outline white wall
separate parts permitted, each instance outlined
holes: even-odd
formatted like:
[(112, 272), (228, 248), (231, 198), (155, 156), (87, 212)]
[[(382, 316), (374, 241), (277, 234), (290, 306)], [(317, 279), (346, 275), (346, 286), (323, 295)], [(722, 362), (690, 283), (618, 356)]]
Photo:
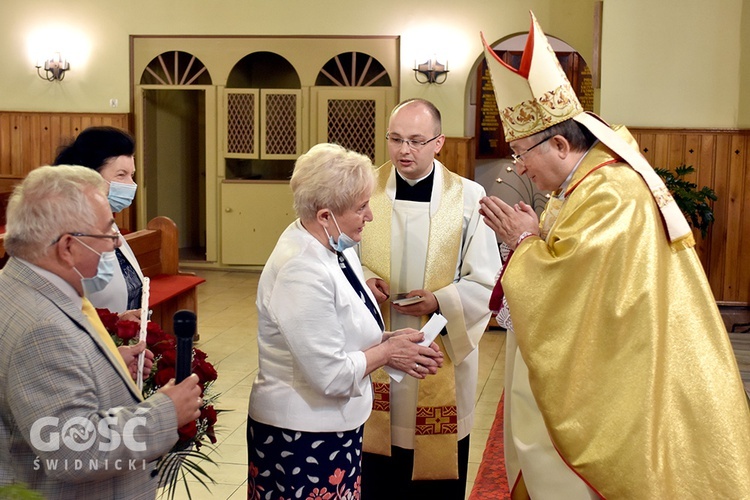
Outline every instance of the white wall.
[[(137, 0), (1, 0), (0, 9), (0, 110), (30, 111), (130, 112), (130, 82), (129, 34), (392, 35), (401, 36), (401, 97), (423, 97), (433, 100), (443, 111), (446, 135), (464, 136), (465, 101), (470, 70), (482, 55), (479, 32), (483, 30), (489, 42), (529, 30), (528, 9), (533, 9), (546, 32), (571, 44), (589, 61), (592, 48), (594, 0), (442, 0), (407, 2), (390, 0), (375, 2), (356, 0)], [(741, 90), (740, 47), (743, 32), (743, 8), (748, 0), (606, 0), (604, 6), (601, 112), (610, 121), (642, 126), (736, 127)], [(89, 49), (68, 55), (72, 68), (63, 83), (49, 83), (38, 78), (25, 43), (32, 32), (61, 26), (71, 33), (63, 38), (66, 43), (80, 38)], [(415, 58), (428, 56), (436, 48), (447, 55), (451, 72), (445, 85), (417, 85), (411, 69)], [(119, 108), (110, 108), (110, 99), (118, 99)], [(745, 68), (744, 87), (750, 86)]]
[(604, 6), (603, 47), (601, 112), (605, 118), (633, 126), (704, 128), (732, 128), (738, 126), (738, 111), (740, 92), (740, 67), (743, 0), (706, 1), (702, 0), (606, 0)]

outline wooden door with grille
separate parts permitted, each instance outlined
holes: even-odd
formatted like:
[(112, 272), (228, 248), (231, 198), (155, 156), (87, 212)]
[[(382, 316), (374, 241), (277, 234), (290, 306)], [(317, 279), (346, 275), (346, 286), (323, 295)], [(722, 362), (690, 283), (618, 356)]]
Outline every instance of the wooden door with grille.
[(389, 112), (396, 103), (396, 93), (394, 88), (322, 87), (313, 87), (311, 91), (311, 116), (315, 117), (311, 132), (313, 142), (333, 142), (368, 156), (377, 167), (387, 160), (385, 137)]
[(279, 160), (295, 160), (302, 152), (303, 145), (302, 136), (302, 90), (268, 89), (224, 89), (224, 154), (225, 158)]

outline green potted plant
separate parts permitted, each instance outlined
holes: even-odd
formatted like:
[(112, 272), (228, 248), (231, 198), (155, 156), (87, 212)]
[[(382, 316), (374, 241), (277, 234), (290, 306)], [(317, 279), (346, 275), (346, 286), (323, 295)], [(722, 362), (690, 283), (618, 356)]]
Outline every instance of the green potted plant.
[(667, 169), (655, 168), (656, 173), (664, 180), (666, 186), (672, 194), (678, 206), (685, 216), (691, 227), (700, 230), (702, 238), (706, 238), (709, 227), (714, 221), (714, 213), (708, 201), (717, 201), (717, 194), (707, 186), (697, 189), (697, 184), (684, 179), (696, 170), (691, 166), (682, 165), (676, 168), (674, 172)]

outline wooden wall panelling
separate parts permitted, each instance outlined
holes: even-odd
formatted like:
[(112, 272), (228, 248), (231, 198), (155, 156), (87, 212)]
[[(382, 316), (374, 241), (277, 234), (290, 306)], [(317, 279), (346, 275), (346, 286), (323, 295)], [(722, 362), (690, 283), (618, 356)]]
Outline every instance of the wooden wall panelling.
[(450, 170), (468, 179), (474, 180), (475, 153), (473, 137), (446, 137), (445, 142), (442, 149), (436, 156), (438, 160)]
[(682, 164), (691, 165), (697, 170), (689, 179), (700, 187), (709, 186), (717, 193), (718, 199), (713, 205), (715, 221), (704, 241), (696, 231), (696, 248), (717, 301), (728, 302), (750, 303), (750, 189), (746, 185), (750, 170), (750, 153), (750, 130), (641, 129), (633, 128), (631, 130), (639, 143), (642, 153), (654, 166), (673, 169)]
[(655, 135), (656, 134), (643, 133), (639, 133), (633, 129), (633, 134), (640, 147), (640, 151), (651, 165), (654, 165)]
[(740, 235), (738, 261), (739, 266), (738, 279), (738, 293), (737, 297), (739, 302), (750, 302), (750, 257), (748, 254), (748, 248), (750, 248), (750, 188), (747, 181), (750, 176), (750, 135), (745, 135), (744, 158), (744, 171), (742, 175), (743, 183), (743, 192), (741, 200), (741, 207), (740, 211), (742, 219), (740, 226)]
[[(699, 159), (701, 155), (701, 134), (690, 133), (686, 135), (684, 147), (685, 155), (681, 163), (690, 166), (700, 165)], [(699, 231), (696, 234), (696, 249), (704, 269), (706, 268), (710, 259), (710, 246), (707, 241), (712, 237), (709, 231), (705, 240), (699, 236)], [(700, 175), (710, 169), (699, 169), (693, 174), (691, 181), (696, 183), (699, 186), (711, 185), (710, 179), (702, 183)]]
[(0, 112), (0, 175), (11, 176), (23, 176), (36, 167), (50, 163), (54, 160), (57, 150), (62, 144), (71, 140), (81, 131), (89, 126), (100, 125), (108, 125), (128, 130), (128, 114), (48, 113), (24, 112)]
[(712, 289), (717, 300), (728, 301), (733, 299), (724, 293), (724, 274), (729, 253), (726, 245), (729, 210), (727, 196), (729, 181), (729, 149), (731, 145), (731, 137), (727, 135), (717, 135), (715, 141), (715, 148), (714, 163), (705, 167), (713, 167), (713, 183), (709, 185), (716, 192), (718, 199), (713, 205), (715, 220), (710, 242), (711, 248), (711, 258), (707, 271)]
[(741, 263), (741, 234), (743, 213), (742, 212), (743, 204), (742, 203), (746, 182), (736, 182), (737, 179), (745, 179), (745, 160), (746, 154), (745, 145), (746, 137), (740, 136), (731, 136), (729, 159), (728, 183), (726, 192), (727, 204), (727, 236), (725, 245), (727, 250), (724, 277), (725, 275), (723, 295), (731, 300), (738, 300), (741, 296), (741, 292), (739, 280)]
[[(716, 136), (712, 134), (700, 135), (700, 153), (695, 162), (691, 163), (697, 170), (697, 186), (709, 186), (713, 188), (714, 184), (716, 157)], [(697, 250), (702, 259), (704, 269), (708, 270), (710, 266), (710, 262), (714, 259), (711, 241), (718, 239), (713, 224), (709, 229), (708, 236), (704, 239), (699, 239), (700, 243), (697, 246)], [(711, 204), (715, 207), (715, 203)]]
[[(54, 162), (59, 146), (74, 139), (79, 132), (90, 126), (106, 125), (128, 130), (128, 114), (47, 113), (27, 112), (8, 112), (0, 111), (0, 188), (7, 189), (23, 178), (33, 169)], [(127, 209), (114, 217), (122, 229), (129, 230), (133, 227), (131, 210)]]
[(665, 168), (673, 169), (685, 163), (685, 155), (686, 151), (685, 144), (685, 135), (679, 134), (673, 134), (668, 136), (667, 145), (668, 148), (666, 161), (661, 166)]
[(657, 167), (666, 168), (670, 168), (669, 159), (669, 135), (663, 134), (655, 134), (653, 161), (652, 165)]

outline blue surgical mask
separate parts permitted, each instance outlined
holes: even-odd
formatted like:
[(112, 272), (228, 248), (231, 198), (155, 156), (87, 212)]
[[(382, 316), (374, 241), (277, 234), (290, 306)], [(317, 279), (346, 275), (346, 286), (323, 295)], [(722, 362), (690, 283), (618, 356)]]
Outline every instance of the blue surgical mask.
[(90, 278), (86, 278), (74, 267), (75, 272), (81, 277), (81, 282), (84, 294), (84, 296), (89, 297), (94, 293), (101, 291), (110, 283), (114, 275), (115, 266), (117, 262), (115, 251), (111, 251), (100, 253), (98, 252), (82, 241), (76, 238), (77, 241), (93, 252), (100, 256), (97, 268), (97, 272), (95, 276)]
[(108, 196), (108, 200), (112, 211), (117, 213), (130, 206), (135, 196), (137, 188), (137, 184), (129, 184), (111, 181)]
[(324, 226), (324, 230), (328, 238), (329, 243), (332, 249), (337, 252), (343, 252), (345, 249), (353, 247), (358, 243), (341, 231), (334, 216), (331, 211), (331, 216), (339, 232), (338, 241), (334, 243), (333, 236), (329, 234), (326, 228)]

